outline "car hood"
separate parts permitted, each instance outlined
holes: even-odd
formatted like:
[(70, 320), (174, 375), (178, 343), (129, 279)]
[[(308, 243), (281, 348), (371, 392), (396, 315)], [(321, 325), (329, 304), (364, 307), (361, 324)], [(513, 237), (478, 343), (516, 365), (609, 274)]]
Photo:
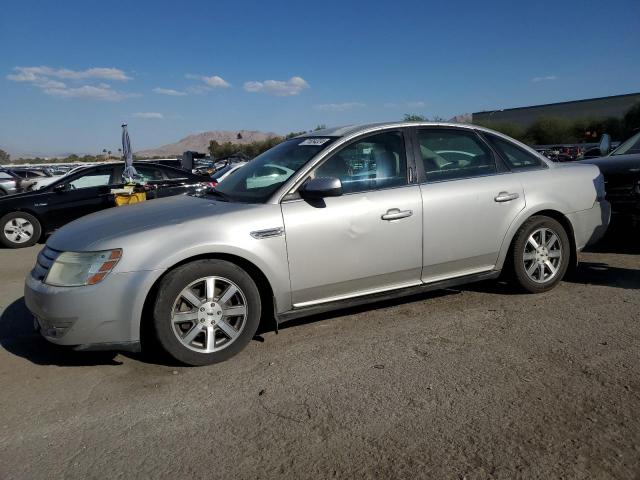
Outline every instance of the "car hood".
[(145, 242), (162, 241), (162, 235), (174, 235), (182, 229), (190, 229), (189, 225), (200, 223), (212, 224), (213, 220), (233, 213), (257, 208), (261, 205), (225, 202), (217, 200), (212, 197), (198, 197), (184, 195), (149, 201), (134, 205), (112, 208), (83, 217), (66, 225), (54, 233), (47, 242), (48, 247), (63, 251), (88, 251), (106, 248), (120, 248), (132, 238), (139, 243), (142, 236)]

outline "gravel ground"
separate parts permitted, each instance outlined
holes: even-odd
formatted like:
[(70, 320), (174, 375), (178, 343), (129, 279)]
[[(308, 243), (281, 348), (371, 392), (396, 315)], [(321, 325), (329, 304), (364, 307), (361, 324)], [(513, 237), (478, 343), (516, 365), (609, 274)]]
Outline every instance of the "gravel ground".
[(582, 254), (578, 272), (549, 294), (517, 295), (501, 284), (488, 282), (305, 319), (255, 339), (240, 355), (225, 363), (200, 369), (171, 366), (141, 355), (75, 353), (53, 347), (32, 332), (30, 318), (22, 300), (22, 283), (40, 247), (16, 251), (0, 250), (2, 281), (0, 288), (0, 479), (96, 478), (317, 478), (338, 477), (467, 479), (560, 478), (640, 478), (640, 231), (620, 230), (621, 241), (612, 237), (594, 251)]

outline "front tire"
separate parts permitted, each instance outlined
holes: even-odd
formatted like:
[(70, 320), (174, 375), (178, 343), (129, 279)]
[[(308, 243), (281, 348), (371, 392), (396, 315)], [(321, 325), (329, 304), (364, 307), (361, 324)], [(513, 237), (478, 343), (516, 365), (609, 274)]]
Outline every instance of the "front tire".
[(168, 273), (161, 282), (155, 302), (153, 319), (156, 336), (159, 343), (166, 352), (174, 358), (183, 363), (194, 366), (206, 365), (221, 362), (230, 358), (242, 350), (253, 337), (258, 327), (261, 315), (261, 304), (259, 291), (255, 283), (245, 271), (233, 263), (223, 260), (209, 259), (196, 261), (183, 265)]
[(544, 216), (533, 216), (523, 224), (516, 235), (511, 253), (511, 266), (516, 284), (524, 290), (530, 293), (541, 293), (553, 289), (564, 277), (572, 257), (571, 246), (565, 229), (559, 222), (552, 218)]
[(9, 248), (20, 248), (29, 247), (35, 244), (40, 239), (41, 233), (41, 225), (37, 218), (28, 213), (18, 211), (6, 214), (0, 220), (0, 228), (2, 228), (0, 235), (0, 243)]

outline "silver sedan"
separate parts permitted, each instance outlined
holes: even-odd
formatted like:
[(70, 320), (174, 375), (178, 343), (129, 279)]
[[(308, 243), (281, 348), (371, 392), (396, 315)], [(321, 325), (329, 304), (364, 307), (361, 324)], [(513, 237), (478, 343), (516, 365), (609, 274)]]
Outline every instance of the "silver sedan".
[(239, 352), (252, 338), (261, 322), (279, 322), (321, 311), (506, 275), (522, 290), (534, 293), (551, 290), (577, 260), (577, 251), (600, 238), (608, 226), (610, 211), (599, 169), (588, 165), (554, 164), (521, 143), (484, 128), (454, 124), (414, 123), (385, 123), (322, 130), (285, 141), (234, 172), (206, 195), (177, 197), (96, 213), (67, 225), (51, 236), (26, 281), (25, 299), (43, 335), (52, 342), (82, 349), (140, 349), (141, 339), (157, 341), (170, 355), (187, 364), (200, 365), (222, 361)]

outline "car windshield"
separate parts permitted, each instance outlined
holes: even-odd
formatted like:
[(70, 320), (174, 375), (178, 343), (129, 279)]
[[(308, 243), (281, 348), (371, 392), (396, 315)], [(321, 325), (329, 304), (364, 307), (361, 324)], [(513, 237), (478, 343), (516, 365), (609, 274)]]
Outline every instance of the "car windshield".
[(640, 153), (640, 131), (634, 135), (621, 144), (620, 146), (611, 153), (611, 155), (615, 155), (634, 154)]
[(230, 201), (234, 201), (246, 203), (263, 203), (295, 173), (313, 157), (333, 142), (336, 137), (308, 137), (288, 139), (260, 155), (242, 167), (232, 172), (214, 189)]

